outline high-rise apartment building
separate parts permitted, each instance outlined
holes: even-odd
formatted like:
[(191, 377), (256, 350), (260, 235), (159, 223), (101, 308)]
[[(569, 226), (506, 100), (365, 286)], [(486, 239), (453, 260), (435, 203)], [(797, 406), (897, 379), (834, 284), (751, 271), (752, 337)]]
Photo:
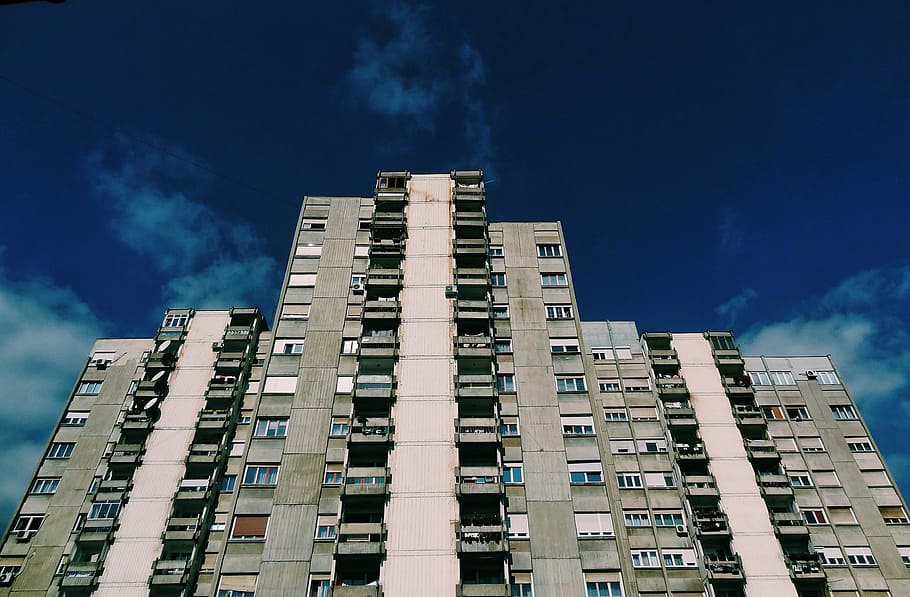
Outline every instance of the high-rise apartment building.
[(640, 334), (632, 322), (583, 322), (579, 318), (562, 230), (558, 223), (487, 223), (482, 172), (457, 171), (439, 176), (380, 171), (373, 197), (309, 197), (304, 200), (272, 330), (256, 308), (215, 311), (169, 309), (154, 339), (98, 340), (4, 538), (0, 559), (0, 592), (11, 595), (402, 597), (493, 596), (590, 597), (874, 597), (910, 595), (910, 522), (904, 502), (829, 357), (742, 357), (730, 332)]

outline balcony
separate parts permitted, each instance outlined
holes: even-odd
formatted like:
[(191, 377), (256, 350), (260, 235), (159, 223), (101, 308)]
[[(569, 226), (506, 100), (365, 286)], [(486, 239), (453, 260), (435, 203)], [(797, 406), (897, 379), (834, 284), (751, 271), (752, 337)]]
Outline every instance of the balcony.
[(458, 375), (455, 380), (456, 396), (459, 399), (494, 399), (498, 394), (496, 388), (496, 383), (495, 378), (491, 375)]
[(383, 418), (371, 417), (367, 419), (364, 418), (354, 422), (350, 428), (347, 439), (350, 444), (389, 444), (392, 442), (394, 433), (394, 420), (390, 418)]
[(380, 335), (374, 336), (366, 335), (361, 337), (360, 341), (358, 354), (360, 358), (373, 358), (392, 359), (398, 356), (399, 343), (397, 335), (392, 334), (390, 335)]
[(233, 400), (235, 391), (237, 390), (237, 378), (234, 376), (228, 376), (218, 375), (209, 382), (206, 395), (207, 400), (214, 400), (218, 401), (225, 400)]
[[(164, 397), (168, 391), (168, 386), (166, 378), (163, 375), (156, 380), (144, 380), (139, 382), (134, 393), (134, 399), (138, 401), (149, 401), (156, 398)], [(162, 375), (159, 372), (154, 376)]]
[(677, 462), (682, 463), (698, 463), (707, 462), (708, 458), (703, 443), (674, 443), (673, 446)]
[(131, 437), (140, 438), (144, 439), (151, 431), (155, 423), (148, 414), (144, 412), (138, 413), (127, 413), (121, 426), (123, 433), (127, 434)]
[(88, 589), (96, 586), (103, 569), (100, 562), (71, 562), (66, 567), (63, 578), (61, 580), (61, 588), (66, 589)]
[(454, 192), (454, 199), (456, 211), (479, 211), (483, 209), (485, 202), (485, 190), (482, 185), (471, 187), (456, 185)]
[(200, 535), (200, 530), (201, 516), (195, 517), (172, 517), (168, 519), (166, 528), (163, 536), (163, 540), (166, 547), (175, 547), (179, 545), (194, 544), (198, 539)]
[(659, 373), (678, 373), (680, 365), (677, 352), (672, 349), (650, 349), (649, 354), (653, 370)]
[(211, 483), (209, 479), (183, 479), (180, 483), (174, 498), (174, 502), (179, 504), (185, 508), (191, 508), (195, 506), (199, 510), (212, 498)]
[(705, 566), (708, 580), (713, 582), (720, 581), (742, 581), (744, 578), (740, 557), (736, 554), (708, 554), (705, 558)]
[(803, 554), (787, 554), (786, 558), (791, 577), (795, 582), (802, 583), (824, 583), (827, 579), (821, 565), (820, 558), (818, 553), (805, 553)]
[(680, 378), (657, 378), (656, 383), (657, 391), (660, 398), (665, 401), (679, 401), (688, 399), (689, 393), (684, 379)]
[(746, 382), (747, 377), (738, 376), (736, 377), (728, 377), (724, 378), (724, 385), (725, 391), (729, 398), (735, 402), (741, 402), (745, 401), (752, 402), (754, 399), (754, 391), (750, 384)]
[(375, 208), (377, 212), (402, 212), (407, 201), (407, 192), (406, 188), (385, 188), (381, 189), (377, 189), (376, 193), (374, 197)]
[(396, 322), (400, 317), (400, 302), (396, 299), (383, 301), (375, 300), (368, 300), (363, 304), (362, 319), (365, 321), (382, 322)]
[(456, 587), (456, 597), (508, 597), (511, 591), (507, 585), (500, 583), (496, 584), (490, 583), (471, 583), (463, 582)]
[(457, 238), (472, 238), (477, 239), (486, 237), (486, 217), (482, 210), (473, 212), (455, 210), (454, 227)]
[(215, 366), (219, 373), (238, 375), (246, 364), (246, 354), (243, 352), (227, 352), (223, 351), (218, 355)]
[(151, 579), (151, 585), (153, 588), (160, 587), (177, 588), (186, 584), (190, 562), (183, 560), (162, 560), (160, 559), (155, 562)]
[(700, 540), (711, 539), (728, 539), (731, 535), (731, 533), (726, 515), (720, 511), (704, 511), (702, 512), (696, 512), (694, 518), (696, 533)]
[(715, 364), (722, 376), (735, 375), (733, 376), (742, 375), (744, 367), (744, 361), (738, 349), (734, 349), (714, 350), (714, 351), (714, 358)]
[(348, 467), (344, 480), (344, 485), (342, 490), (343, 496), (375, 496), (379, 495), (384, 496), (388, 494), (388, 486), (391, 480), (389, 473), (389, 469), (385, 467)]
[(785, 475), (761, 475), (756, 477), (759, 486), (763, 497), (768, 502), (788, 502), (793, 499), (793, 489), (790, 483), (789, 477)]
[(456, 440), (459, 443), (497, 443), (501, 441), (499, 433), (498, 422), (496, 418), (461, 418), (455, 420)]
[(331, 597), (382, 597), (383, 593), (380, 586), (376, 585), (339, 585), (332, 588), (330, 593)]
[(115, 519), (92, 519), (86, 520), (76, 539), (76, 543), (107, 543), (113, 539), (113, 535), (118, 526)]
[(187, 466), (199, 470), (203, 470), (209, 473), (216, 467), (223, 453), (224, 447), (219, 443), (195, 443), (190, 446), (189, 453), (187, 457)]
[(719, 495), (714, 478), (710, 475), (683, 475), (683, 482), (684, 490), (686, 497), (690, 503), (694, 507), (713, 505), (717, 503), (719, 499)]
[(690, 407), (688, 403), (682, 403), (664, 402), (664, 414), (668, 428), (672, 431), (694, 431), (698, 426), (694, 410)]
[(495, 466), (483, 467), (472, 467), (466, 466), (456, 469), (456, 491), (458, 496), (501, 495), (505, 493), (504, 485), (501, 480), (499, 467)]
[(374, 234), (378, 232), (382, 235), (386, 231), (394, 233), (400, 233), (406, 228), (406, 219), (403, 211), (375, 211), (371, 220), (370, 227)]
[(367, 270), (366, 285), (368, 289), (376, 289), (381, 291), (383, 288), (388, 289), (396, 289), (400, 287), (402, 282), (402, 275), (400, 269), (384, 268), (378, 268), (372, 267)]
[(252, 340), (254, 335), (255, 326), (251, 325), (234, 325), (226, 327), (223, 337), (225, 342), (248, 342)]
[(505, 553), (509, 551), (509, 545), (502, 523), (493, 525), (462, 525), (457, 537), (458, 542), (457, 549), (459, 554), (492, 554)]
[(781, 457), (773, 440), (754, 439), (746, 439), (745, 446), (750, 461), (756, 464), (771, 464), (780, 463)]
[(394, 395), (394, 390), (396, 385), (393, 377), (389, 375), (358, 375), (355, 382), (353, 396), (355, 400), (364, 399), (391, 399)]
[(458, 289), (458, 297), (467, 300), (484, 300), (487, 296), (490, 285), (490, 273), (489, 269), (485, 267), (479, 268), (464, 268), (460, 267), (455, 269), (455, 283)]
[(119, 499), (116, 497), (109, 497), (101, 494), (124, 494), (132, 489), (132, 480), (128, 479), (111, 479), (107, 480), (103, 480), (98, 484), (97, 494), (99, 495), (99, 499)]
[(123, 470), (125, 469), (130, 470), (134, 469), (141, 464), (144, 447), (140, 444), (128, 444), (122, 443), (115, 445), (109, 458), (109, 467)]
[(370, 258), (399, 260), (403, 258), (405, 247), (405, 241), (398, 239), (381, 239), (373, 238), (370, 247)]
[(645, 342), (650, 350), (671, 350), (672, 336), (671, 332), (646, 332), (642, 334), (642, 338)]
[(458, 267), (467, 268), (480, 268), (484, 267), (488, 260), (489, 246), (486, 239), (456, 239), (453, 246), (454, 256)]
[(168, 371), (174, 368), (177, 360), (176, 351), (167, 351), (163, 352), (152, 352), (149, 356), (145, 364), (146, 370), (148, 373), (153, 374), (162, 371)]
[(382, 556), (385, 552), (385, 543), (386, 530), (384, 523), (341, 523), (338, 533), (338, 537), (334, 551), (336, 555), (351, 556), (367, 556), (371, 555)]
[(788, 537), (794, 537), (799, 538), (808, 537), (809, 531), (801, 514), (790, 512), (771, 512), (771, 520), (776, 534), (781, 538)]
[(754, 407), (748, 406), (736, 406), (734, 410), (734, 415), (737, 425), (743, 432), (756, 433), (763, 433), (767, 426), (767, 422), (764, 416), (760, 410)]
[(485, 300), (456, 300), (455, 316), (456, 320), (467, 321), (485, 321), (489, 320), (491, 316), (489, 303)]
[(493, 352), (493, 338), (487, 335), (462, 335), (455, 338), (455, 356), (460, 359), (478, 359), (488, 361), (492, 364)]

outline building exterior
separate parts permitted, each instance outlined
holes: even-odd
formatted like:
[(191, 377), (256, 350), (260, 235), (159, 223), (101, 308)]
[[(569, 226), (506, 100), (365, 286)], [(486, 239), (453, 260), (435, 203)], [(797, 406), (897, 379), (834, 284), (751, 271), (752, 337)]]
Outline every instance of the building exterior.
[(730, 332), (640, 334), (633, 322), (580, 322), (561, 228), (558, 223), (487, 223), (482, 172), (457, 171), (439, 176), (380, 171), (374, 197), (305, 198), (271, 331), (257, 308), (208, 311), (169, 309), (154, 339), (98, 340), (0, 548), (0, 593), (14, 595), (127, 595), (367, 597), (521, 596), (774, 597), (910, 595), (910, 527), (905, 504), (828, 357), (742, 357)]

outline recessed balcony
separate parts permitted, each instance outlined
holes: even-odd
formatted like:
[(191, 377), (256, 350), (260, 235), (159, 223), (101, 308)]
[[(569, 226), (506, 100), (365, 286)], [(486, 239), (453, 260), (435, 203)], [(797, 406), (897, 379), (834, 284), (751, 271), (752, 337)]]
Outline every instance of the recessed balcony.
[(210, 479), (183, 479), (180, 483), (174, 498), (175, 503), (179, 504), (186, 509), (192, 507), (201, 508), (212, 498), (212, 489)]
[(455, 337), (455, 355), (460, 361), (466, 359), (471, 360), (476, 359), (492, 365), (493, 351), (493, 338), (487, 335), (472, 335), (470, 336), (463, 335)]
[(511, 591), (507, 585), (500, 583), (471, 583), (463, 582), (456, 587), (456, 597), (508, 597)]
[(332, 588), (330, 593), (331, 597), (382, 597), (383, 593), (379, 585), (337, 585)]
[(404, 214), (400, 211), (375, 211), (371, 220), (370, 227), (374, 234), (378, 233), (381, 235), (386, 232), (400, 234), (406, 228), (406, 219)]
[(458, 542), (457, 548), (459, 554), (484, 554), (505, 553), (509, 551), (509, 546), (505, 531), (501, 524), (483, 525), (463, 524), (457, 536)]
[(385, 467), (348, 467), (344, 480), (344, 485), (342, 491), (343, 495), (348, 496), (366, 496), (387, 495), (390, 481), (389, 469)]
[(681, 463), (698, 463), (707, 462), (708, 458), (703, 444), (699, 442), (693, 443), (674, 443), (673, 446), (676, 460)]
[(71, 562), (66, 567), (61, 583), (61, 588), (66, 589), (85, 590), (96, 586), (103, 569), (100, 562)]
[(121, 426), (122, 432), (141, 441), (150, 433), (154, 426), (154, 421), (146, 412), (138, 413), (127, 413)]
[(168, 519), (166, 528), (163, 536), (163, 540), (166, 547), (173, 548), (179, 546), (190, 544), (194, 544), (198, 539), (200, 535), (201, 516), (195, 517), (172, 517)]
[(705, 566), (708, 579), (713, 582), (718, 581), (740, 581), (744, 580), (741, 561), (740, 557), (736, 554), (731, 554), (721, 555), (716, 554), (705, 556)]
[(465, 321), (486, 321), (490, 319), (491, 315), (489, 302), (485, 300), (456, 300), (455, 316), (456, 320)]
[(794, 494), (793, 489), (788, 476), (784, 475), (761, 475), (756, 477), (762, 495), (768, 503), (787, 503), (793, 499)]
[(780, 454), (775, 444), (772, 440), (756, 439), (745, 439), (745, 447), (749, 458), (753, 463), (763, 465), (775, 464), (780, 462), (781, 458)]
[(694, 411), (688, 403), (680, 403), (664, 402), (664, 415), (668, 428), (672, 431), (694, 431), (698, 426)]
[(743, 374), (745, 364), (739, 350), (734, 349), (714, 350), (714, 358), (715, 364), (722, 376), (738, 376)]
[(362, 319), (368, 322), (394, 322), (400, 319), (400, 302), (395, 298), (394, 300), (368, 300), (363, 304)]
[(669, 332), (646, 332), (642, 334), (642, 338), (645, 342), (650, 350), (671, 350), (672, 334)]
[(462, 268), (483, 268), (487, 263), (489, 255), (489, 245), (486, 239), (470, 239), (462, 238), (454, 241), (453, 249), (457, 267)]
[(683, 475), (683, 481), (684, 493), (691, 504), (695, 507), (711, 505), (715, 505), (719, 499), (719, 493), (713, 476), (709, 475)]
[(496, 381), (493, 375), (458, 375), (455, 380), (456, 396), (459, 399), (494, 399), (498, 394), (496, 387)]
[(454, 221), (454, 227), (457, 238), (484, 238), (486, 235), (486, 229), (487, 221), (484, 211), (462, 211), (456, 210)]
[(356, 420), (350, 427), (348, 435), (348, 442), (352, 444), (389, 444), (393, 442), (394, 428), (394, 420), (390, 418), (369, 417)]
[(245, 353), (241, 352), (230, 352), (222, 351), (218, 356), (215, 365), (216, 370), (220, 373), (225, 374), (232, 374), (236, 375), (240, 373), (247, 363)]
[(160, 587), (180, 587), (186, 584), (190, 562), (183, 560), (169, 560), (159, 559), (154, 563), (151, 584), (153, 588)]
[(459, 443), (497, 443), (501, 441), (497, 419), (493, 418), (460, 418), (455, 420), (456, 440)]
[(399, 348), (399, 344), (397, 335), (393, 333), (388, 335), (365, 335), (360, 338), (359, 350), (358, 354), (361, 359), (375, 358), (382, 359), (393, 359), (397, 357)]
[(252, 325), (231, 325), (226, 328), (223, 337), (225, 342), (233, 342), (248, 343), (254, 338), (255, 327)]
[(383, 259), (399, 260), (403, 258), (405, 249), (405, 242), (401, 239), (382, 239), (372, 238), (369, 252), (370, 258)]
[(761, 433), (767, 428), (767, 422), (763, 414), (758, 408), (749, 406), (736, 406), (734, 410), (734, 415), (737, 425), (743, 432), (756, 433)]
[(680, 378), (659, 378), (655, 381), (658, 394), (661, 400), (666, 401), (679, 401), (688, 399), (689, 393), (684, 379)]
[(384, 289), (396, 289), (400, 287), (402, 282), (402, 275), (400, 269), (386, 268), (376, 268), (372, 267), (367, 270), (366, 279), (366, 285), (368, 289), (375, 289), (380, 292)]
[(349, 556), (362, 556), (375, 555), (380, 556), (385, 553), (385, 541), (386, 531), (384, 523), (340, 523), (337, 540), (334, 551), (336, 555)]
[(820, 557), (818, 553), (806, 553), (802, 554), (787, 554), (786, 558), (791, 578), (796, 582), (800, 584), (820, 584), (826, 582), (826, 576), (821, 565)]
[(677, 352), (672, 349), (650, 349), (649, 354), (652, 367), (658, 374), (671, 374), (678, 373), (680, 365)]
[(455, 271), (455, 283), (457, 287), (458, 298), (468, 300), (484, 300), (487, 296), (490, 285), (490, 271), (487, 267), (467, 268), (458, 267)]
[(115, 532), (118, 526), (116, 519), (90, 519), (85, 521), (82, 528), (76, 538), (76, 542), (81, 544), (90, 543), (106, 543), (112, 540)]
[(166, 351), (162, 352), (151, 352), (145, 364), (146, 372), (153, 374), (162, 371), (169, 371), (174, 368), (177, 360), (176, 351)]
[(771, 520), (776, 534), (781, 538), (788, 537), (795, 537), (797, 538), (808, 537), (809, 531), (805, 524), (805, 520), (801, 514), (792, 512), (771, 512)]
[(187, 466), (197, 470), (205, 471), (208, 475), (219, 462), (223, 454), (224, 448), (222, 444), (218, 443), (195, 443), (191, 445), (187, 458)]
[(754, 391), (750, 383), (746, 383), (747, 377), (739, 376), (735, 377), (728, 377), (724, 378), (724, 388), (727, 395), (733, 402), (752, 402), (754, 399)]
[(115, 445), (109, 458), (109, 467), (121, 470), (130, 469), (134, 469), (141, 464), (142, 456), (144, 453), (144, 446), (140, 444), (126, 444), (123, 443)]
[(470, 212), (474, 212), (483, 210), (485, 203), (485, 190), (482, 186), (472, 187), (456, 186), (454, 192), (454, 199), (456, 211)]
[(456, 492), (458, 496), (471, 496), (502, 495), (505, 491), (501, 478), (501, 472), (499, 466), (465, 466), (456, 469)]
[(731, 532), (726, 515), (721, 511), (695, 512), (694, 521), (697, 535), (701, 540), (727, 538), (731, 537)]

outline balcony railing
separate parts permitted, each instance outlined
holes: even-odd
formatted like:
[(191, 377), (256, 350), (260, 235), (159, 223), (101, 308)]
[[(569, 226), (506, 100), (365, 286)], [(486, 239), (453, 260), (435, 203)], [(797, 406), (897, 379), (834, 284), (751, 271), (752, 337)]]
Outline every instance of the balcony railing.
[(480, 467), (476, 467), (466, 466), (456, 469), (456, 479), (457, 483), (456, 488), (458, 495), (499, 495), (504, 493), (504, 486), (500, 475), (501, 472), (498, 466)]
[(735, 580), (741, 580), (744, 578), (742, 569), (741, 560), (737, 554), (715, 555), (708, 554), (705, 558), (705, 566), (708, 577), (712, 581)]
[(494, 418), (460, 418), (455, 421), (456, 438), (459, 443), (495, 443), (500, 441), (498, 421)]

